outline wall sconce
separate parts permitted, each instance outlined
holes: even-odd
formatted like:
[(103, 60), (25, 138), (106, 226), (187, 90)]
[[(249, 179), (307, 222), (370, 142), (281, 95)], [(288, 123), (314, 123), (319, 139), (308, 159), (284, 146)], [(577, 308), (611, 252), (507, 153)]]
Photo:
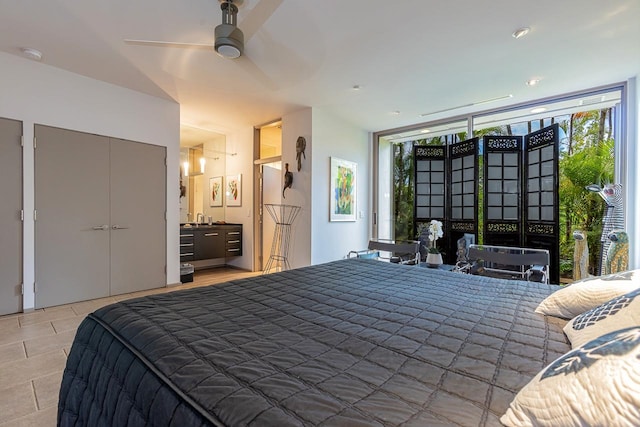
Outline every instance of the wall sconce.
[(203, 173), (205, 172), (205, 168), (206, 160), (204, 157), (200, 157), (199, 161), (200, 163), (200, 172)]
[(188, 161), (184, 161), (183, 164), (184, 176), (187, 177), (189, 176), (189, 163)]

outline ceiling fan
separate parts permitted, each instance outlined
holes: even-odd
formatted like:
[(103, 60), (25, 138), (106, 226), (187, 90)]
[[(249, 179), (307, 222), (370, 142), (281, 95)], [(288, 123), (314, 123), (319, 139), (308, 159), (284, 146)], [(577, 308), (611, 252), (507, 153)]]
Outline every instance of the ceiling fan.
[[(214, 28), (214, 43), (188, 43), (164, 41), (129, 39), (124, 40), (125, 43), (130, 44), (163, 47), (189, 48), (214, 49), (220, 56), (230, 59), (236, 59), (243, 55), (245, 37), (242, 30), (237, 25), (237, 21), (238, 5), (241, 5), (244, 0), (219, 0), (222, 13), (222, 23)], [(243, 23), (244, 27), (249, 39), (280, 5), (283, 0), (262, 0), (254, 7)]]

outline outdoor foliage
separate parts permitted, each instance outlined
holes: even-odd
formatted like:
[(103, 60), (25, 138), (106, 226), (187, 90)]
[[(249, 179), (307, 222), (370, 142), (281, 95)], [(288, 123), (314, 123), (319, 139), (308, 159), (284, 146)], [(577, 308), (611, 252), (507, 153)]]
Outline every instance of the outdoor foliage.
[(604, 203), (599, 196), (584, 189), (589, 184), (602, 185), (613, 182), (614, 164), (613, 150), (614, 141), (610, 126), (612, 109), (606, 109), (571, 115), (570, 119), (561, 124), (567, 135), (566, 143), (562, 147), (560, 163), (560, 179), (561, 227), (561, 258), (573, 260), (574, 243), (572, 233), (577, 229), (586, 233), (589, 247), (590, 258), (589, 263), (592, 275), (599, 264)]
[(394, 194), (394, 208), (395, 238), (399, 240), (412, 240), (414, 227), (414, 175), (412, 149), (413, 143), (408, 143), (394, 145), (394, 166), (393, 170)]

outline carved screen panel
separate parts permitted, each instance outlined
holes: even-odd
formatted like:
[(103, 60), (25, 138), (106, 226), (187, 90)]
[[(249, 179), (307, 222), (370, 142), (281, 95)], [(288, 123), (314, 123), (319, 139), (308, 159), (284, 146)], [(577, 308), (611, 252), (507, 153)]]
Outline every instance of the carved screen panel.
[(484, 140), (484, 174), (485, 178), (484, 187), (484, 243), (488, 245), (511, 246), (517, 247), (522, 246), (522, 186), (521, 181), (522, 159), (522, 136), (486, 136)]
[(465, 233), (474, 235), (477, 241), (478, 208), (478, 150), (479, 138), (467, 140), (449, 146), (449, 209), (448, 222), (444, 228), (445, 262), (455, 264), (457, 242)]
[(415, 208), (414, 216), (417, 222), (427, 222), (433, 219), (444, 221), (446, 213), (446, 146), (414, 146), (415, 176)]
[(525, 159), (524, 176), (526, 192), (525, 197), (526, 203), (524, 211), (525, 228), (524, 233), (524, 246), (534, 248), (549, 249), (551, 257), (550, 283), (559, 283), (559, 194), (558, 159), (559, 125), (555, 124), (525, 136)]

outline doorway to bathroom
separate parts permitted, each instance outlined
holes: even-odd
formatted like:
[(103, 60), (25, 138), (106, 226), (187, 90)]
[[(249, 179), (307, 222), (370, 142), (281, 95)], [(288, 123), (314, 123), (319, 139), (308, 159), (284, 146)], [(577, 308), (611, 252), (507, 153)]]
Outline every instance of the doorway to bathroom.
[(281, 195), (282, 187), (282, 165), (281, 161), (282, 149), (282, 124), (281, 119), (255, 128), (255, 159), (254, 163), (255, 173), (255, 199), (254, 250), (254, 271), (262, 271), (271, 253), (275, 227), (275, 223), (264, 208), (266, 204), (277, 204), (282, 203)]

